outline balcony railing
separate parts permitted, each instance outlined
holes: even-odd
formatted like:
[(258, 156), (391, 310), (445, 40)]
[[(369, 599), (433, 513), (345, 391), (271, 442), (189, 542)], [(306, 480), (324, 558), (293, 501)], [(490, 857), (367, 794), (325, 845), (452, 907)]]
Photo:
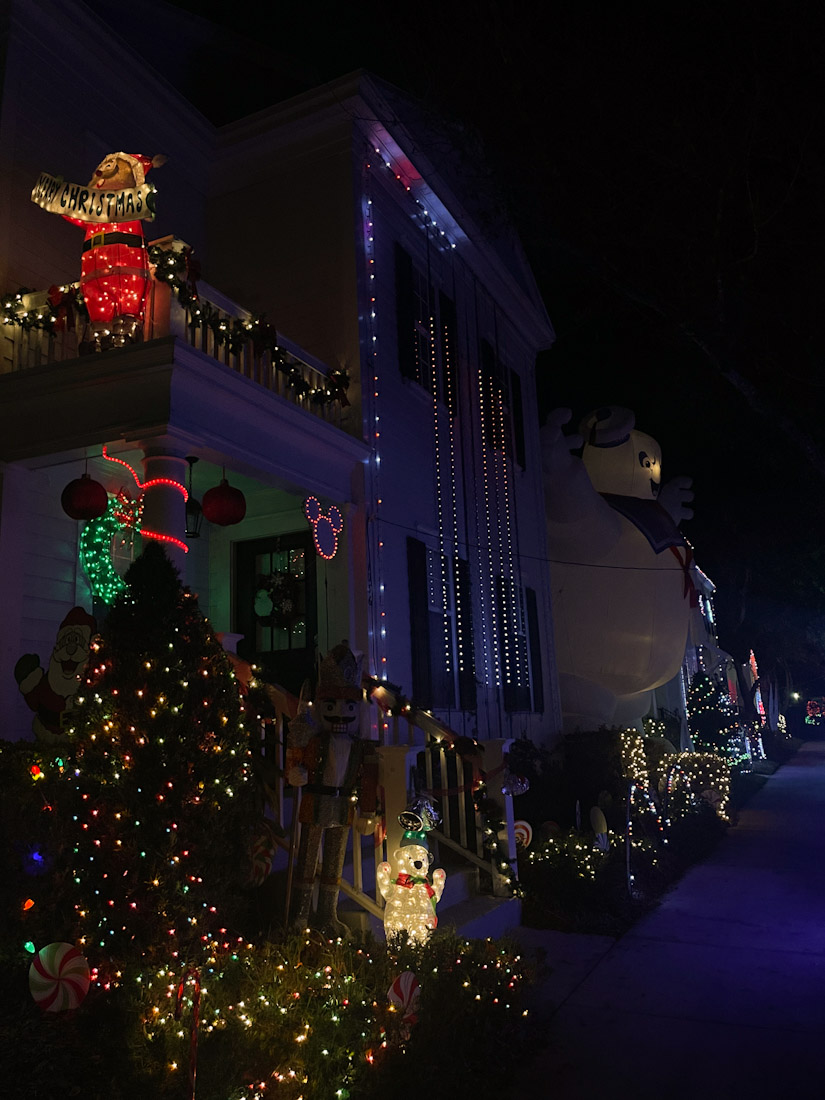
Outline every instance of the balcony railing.
[[(329, 368), (207, 284), (198, 280), (196, 298), (176, 295), (169, 283), (153, 276), (147, 305), (145, 340), (177, 335), (187, 344), (253, 382), (346, 431), (349, 425), (346, 391), (349, 380), (343, 372)], [(57, 321), (49, 321), (55, 310), (49, 303), (49, 292), (28, 292), (14, 302), (12, 309), (19, 321), (1, 325), (0, 373), (10, 373), (77, 358), (84, 353), (84, 318), (68, 304)], [(181, 255), (181, 243), (170, 237), (153, 243), (171, 254)], [(78, 283), (58, 288), (68, 303), (77, 291)], [(3, 302), (5, 315), (9, 313), (9, 301)]]

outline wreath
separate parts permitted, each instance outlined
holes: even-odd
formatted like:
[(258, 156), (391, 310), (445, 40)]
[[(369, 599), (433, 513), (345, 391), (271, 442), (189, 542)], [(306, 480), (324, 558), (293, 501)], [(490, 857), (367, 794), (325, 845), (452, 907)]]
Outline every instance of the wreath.
[(284, 629), (292, 629), (300, 617), (301, 580), (287, 572), (274, 572), (268, 575), (258, 575), (256, 582), (256, 590), (254, 602), (254, 613), (259, 623), (263, 626)]

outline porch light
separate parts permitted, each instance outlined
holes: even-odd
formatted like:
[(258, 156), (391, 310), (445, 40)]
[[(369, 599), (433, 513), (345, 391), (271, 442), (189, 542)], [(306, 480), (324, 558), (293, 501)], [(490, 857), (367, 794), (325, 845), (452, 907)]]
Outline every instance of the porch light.
[(190, 539), (199, 538), (203, 519), (203, 513), (201, 505), (194, 497), (192, 487), (193, 466), (199, 459), (195, 456), (187, 456), (186, 460), (189, 466), (188, 497), (185, 506), (185, 538)]

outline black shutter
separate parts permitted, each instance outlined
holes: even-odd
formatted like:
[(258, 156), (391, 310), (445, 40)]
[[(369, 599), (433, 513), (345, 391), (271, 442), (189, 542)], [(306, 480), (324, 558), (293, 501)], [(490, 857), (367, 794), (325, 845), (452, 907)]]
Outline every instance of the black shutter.
[(457, 595), (457, 616), (456, 631), (458, 639), (459, 651), (457, 655), (459, 686), (459, 708), (464, 711), (475, 711), (477, 704), (477, 686), (474, 656), (473, 615), (471, 578), (469, 563), (461, 558), (456, 558), (456, 567), (455, 584)]
[(400, 244), (395, 243), (395, 275), (398, 357), (400, 371), (403, 377), (416, 379), (416, 339), (415, 312), (413, 288), (413, 271), (412, 258)]
[(448, 406), (451, 414), (455, 415), (458, 409), (457, 374), (457, 315), (454, 301), (443, 292), (439, 292), (439, 304), (440, 326), (439, 333), (441, 360), (441, 398)]
[[(520, 591), (510, 578), (498, 576), (499, 605), (498, 612), (498, 627), (500, 662), (504, 708), (506, 712), (530, 711), (530, 680), (526, 637), (520, 630), (520, 609), (517, 605)], [(508, 667), (510, 679), (507, 683)]]
[(411, 643), (412, 697), (417, 703), (425, 707), (432, 706), (432, 688), (430, 652), (430, 641), (426, 545), (416, 539), (408, 536), (407, 545)]
[(496, 391), (496, 359), (494, 349), (488, 341), (482, 339), (481, 344), (481, 399), (483, 403), (482, 430), (483, 444), (486, 450), (493, 450), (496, 444), (495, 433), (495, 425), (496, 421), (494, 405), (494, 395)]
[(526, 469), (526, 460), (523, 403), (521, 377), (514, 371), (510, 371), (511, 405), (512, 425), (514, 438), (515, 460), (522, 469)]
[(532, 708), (534, 712), (544, 712), (543, 681), (537, 600), (535, 589), (527, 587), (525, 593), (527, 623), (532, 689)]

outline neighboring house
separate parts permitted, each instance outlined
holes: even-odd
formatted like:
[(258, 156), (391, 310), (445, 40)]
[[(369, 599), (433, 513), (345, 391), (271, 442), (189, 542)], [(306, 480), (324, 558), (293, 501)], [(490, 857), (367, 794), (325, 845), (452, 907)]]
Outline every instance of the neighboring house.
[[(0, 134), (0, 287), (34, 287), (22, 306), (37, 306), (49, 288), (78, 280), (82, 232), (35, 206), (28, 197), (41, 169), (83, 182), (104, 154), (117, 150), (171, 157), (151, 178), (158, 190), (158, 221), (146, 231), (172, 250), (191, 245), (204, 271), (198, 294), (228, 326), (262, 312), (276, 328), (287, 374), (246, 340), (230, 351), (159, 283), (154, 286), (146, 343), (79, 357), (72, 333), (56, 337), (5, 326), (0, 381), (2, 508), (0, 515), (0, 590), (6, 625), (0, 658), (3, 737), (26, 737), (32, 718), (15, 686), (13, 666), (23, 651), (47, 657), (64, 614), (76, 603), (92, 611), (94, 593), (78, 558), (81, 527), (61, 510), (61, 489), (86, 470), (111, 493), (137, 486), (125, 462), (143, 479), (188, 483), (190, 455), (195, 498), (226, 478), (246, 496), (246, 518), (226, 528), (204, 523), (198, 539), (187, 539), (183, 493), (163, 482), (146, 491), (143, 524), (167, 538), (170, 553), (217, 630), (240, 636), (238, 651), (293, 693), (314, 672), (316, 656), (344, 638), (366, 655), (365, 665), (455, 732), (488, 740), (524, 735), (549, 743), (561, 730), (554, 665), (534, 378), (536, 352), (551, 345), (554, 334), (520, 247), (508, 230), (480, 221), (478, 196), (455, 175), (459, 159), (405, 96), (372, 75), (357, 73), (217, 130), (79, 2), (43, 2), (36, 21), (26, 3), (10, 5)], [(309, 497), (344, 517), (335, 555), (318, 555), (304, 506)], [(399, 731), (372, 706), (372, 735), (383, 741)], [(130, 556), (117, 537), (114, 555)]]

